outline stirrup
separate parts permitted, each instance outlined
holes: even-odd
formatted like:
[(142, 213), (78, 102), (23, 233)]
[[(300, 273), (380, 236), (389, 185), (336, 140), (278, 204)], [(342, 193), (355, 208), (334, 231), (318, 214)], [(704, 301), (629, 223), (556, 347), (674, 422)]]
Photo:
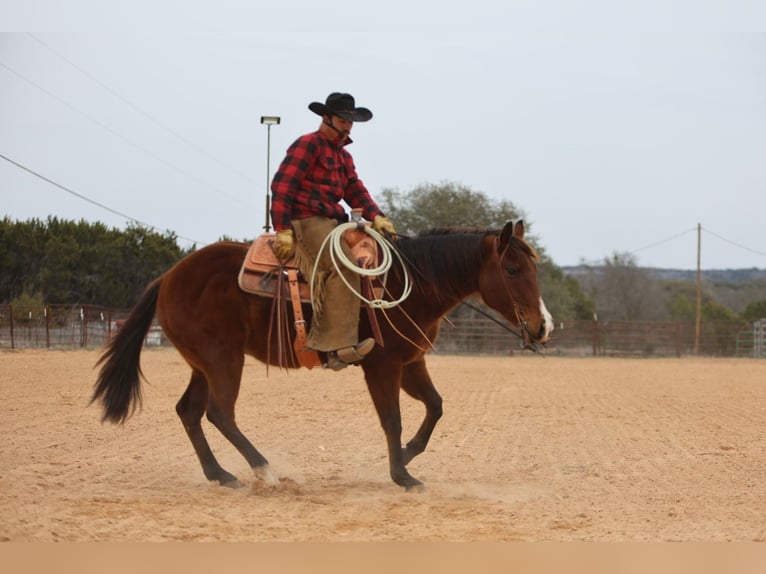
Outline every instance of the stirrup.
[(351, 364), (357, 363), (373, 350), (375, 343), (374, 338), (368, 338), (355, 345), (327, 353), (327, 360), (326, 367), (336, 371), (341, 370)]

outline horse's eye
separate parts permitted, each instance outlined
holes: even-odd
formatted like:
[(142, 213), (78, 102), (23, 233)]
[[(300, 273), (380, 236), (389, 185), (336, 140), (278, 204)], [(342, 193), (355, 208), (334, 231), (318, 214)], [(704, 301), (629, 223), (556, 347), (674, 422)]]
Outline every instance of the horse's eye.
[(505, 270), (506, 274), (511, 277), (516, 277), (519, 273), (518, 269), (514, 268), (516, 267), (507, 266), (506, 265)]

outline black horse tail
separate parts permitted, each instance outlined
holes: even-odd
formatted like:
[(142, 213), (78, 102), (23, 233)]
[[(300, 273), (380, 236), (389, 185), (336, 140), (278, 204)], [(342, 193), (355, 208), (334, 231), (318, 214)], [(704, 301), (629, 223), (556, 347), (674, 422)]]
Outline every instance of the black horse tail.
[(90, 404), (100, 399), (103, 407), (102, 422), (123, 423), (131, 416), (142, 402), (142, 397), (140, 385), (143, 374), (140, 367), (140, 355), (146, 335), (151, 325), (155, 313), (161, 281), (161, 277), (150, 284), (123, 324), (109, 342), (106, 349), (96, 364), (101, 366)]

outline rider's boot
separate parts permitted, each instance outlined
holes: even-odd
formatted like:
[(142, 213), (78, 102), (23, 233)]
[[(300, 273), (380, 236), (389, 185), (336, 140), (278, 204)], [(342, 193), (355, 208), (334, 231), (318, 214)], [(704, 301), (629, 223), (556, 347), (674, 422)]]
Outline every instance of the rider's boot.
[(326, 367), (336, 371), (341, 370), (351, 364), (355, 364), (364, 359), (367, 354), (373, 350), (375, 343), (374, 338), (368, 338), (354, 345), (333, 351), (327, 353), (327, 362)]

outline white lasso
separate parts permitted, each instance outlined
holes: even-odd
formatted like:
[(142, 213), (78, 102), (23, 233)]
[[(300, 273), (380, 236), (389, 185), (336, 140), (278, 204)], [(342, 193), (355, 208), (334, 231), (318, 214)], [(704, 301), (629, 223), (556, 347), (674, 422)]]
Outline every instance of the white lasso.
[[(387, 309), (395, 307), (404, 301), (409, 295), (411, 291), (411, 283), (404, 262), (399, 254), (386, 238), (369, 226), (359, 226), (354, 222), (348, 222), (338, 226), (326, 237), (321, 246), (315, 262), (310, 283), (312, 302), (314, 298), (314, 284), (320, 258), (324, 249), (329, 245), (329, 254), (333, 265), (346, 285), (361, 301), (374, 308)], [(362, 276), (377, 276), (387, 274), (393, 262), (392, 253), (393, 251), (401, 263), (404, 274), (404, 288), (402, 294), (398, 299), (391, 301), (380, 299), (368, 299), (354, 289), (346, 279), (341, 271), (341, 264), (348, 269)], [(348, 229), (360, 227), (380, 246), (382, 254), (381, 262), (377, 267), (368, 269), (359, 266), (344, 254), (342, 247), (343, 233)]]

